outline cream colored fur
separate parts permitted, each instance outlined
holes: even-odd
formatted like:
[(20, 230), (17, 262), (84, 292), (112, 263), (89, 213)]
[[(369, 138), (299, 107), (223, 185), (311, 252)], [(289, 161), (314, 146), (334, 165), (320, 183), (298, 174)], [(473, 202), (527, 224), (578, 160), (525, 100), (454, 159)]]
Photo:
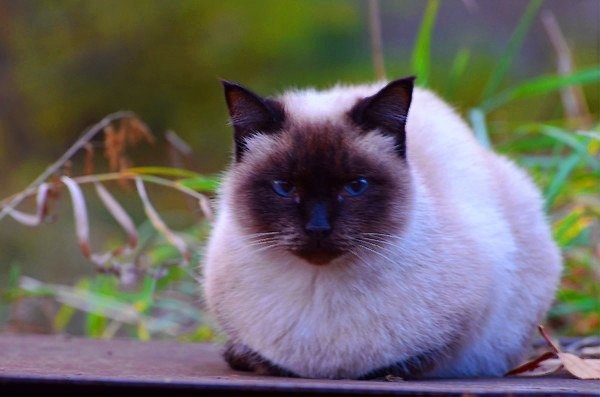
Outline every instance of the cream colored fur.
[[(544, 217), (540, 194), (527, 175), (508, 160), (481, 147), (464, 121), (446, 104), (429, 91), (415, 88), (407, 123), (407, 152), (414, 192), (413, 213), (405, 230), (378, 252), (363, 251), (360, 256), (344, 255), (327, 266), (313, 266), (288, 253), (245, 247), (245, 233), (236, 222), (236, 202), (231, 193), (232, 184), (244, 174), (233, 167), (225, 176), (220, 194), (217, 219), (207, 249), (203, 266), (205, 295), (210, 310), (230, 338), (245, 344), (279, 366), (305, 377), (324, 378), (352, 378), (448, 343), (454, 347), (445, 355), (436, 358), (436, 365), (425, 375), (441, 377), (499, 376), (521, 360), (534, 327), (542, 320), (553, 299), (561, 271), (561, 258)], [(291, 116), (299, 120), (328, 121), (341, 117), (358, 99), (374, 94), (383, 84), (367, 86), (336, 87), (328, 91), (295, 91), (284, 94), (281, 99)], [(259, 136), (249, 142), (247, 167), (269, 155), (269, 146), (280, 144), (275, 137)], [(388, 140), (376, 133), (364, 137), (364, 149), (380, 156), (393, 156)]]

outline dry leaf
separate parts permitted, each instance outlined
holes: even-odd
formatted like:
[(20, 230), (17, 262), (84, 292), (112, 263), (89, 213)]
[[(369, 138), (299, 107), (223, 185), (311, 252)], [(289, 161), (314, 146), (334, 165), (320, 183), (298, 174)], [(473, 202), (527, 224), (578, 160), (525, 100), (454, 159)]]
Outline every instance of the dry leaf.
[(135, 117), (131, 117), (121, 121), (120, 129), (123, 129), (127, 136), (128, 142), (130, 146), (136, 146), (140, 141), (145, 141), (149, 143), (154, 143), (155, 139), (147, 125), (140, 120), (139, 118)]
[(570, 353), (559, 352), (558, 356), (562, 364), (567, 371), (579, 379), (600, 380), (600, 369), (597, 364), (600, 360), (584, 359)]
[(555, 353), (559, 353), (560, 352), (560, 348), (558, 344), (554, 342), (550, 336), (542, 325), (538, 325), (538, 329), (543, 338), (545, 339)]
[(570, 374), (579, 379), (594, 380), (600, 380), (600, 359), (589, 359), (581, 358), (574, 354), (562, 352), (558, 344), (553, 341), (550, 336), (545, 330), (543, 326), (539, 325), (538, 330), (549, 345), (552, 351), (546, 352), (536, 358), (509, 371), (505, 376), (513, 375), (524, 376), (542, 376), (551, 374), (556, 372), (563, 368)]
[(104, 154), (109, 162), (109, 168), (112, 172), (118, 170), (121, 156), (124, 149), (124, 146), (119, 134), (112, 125), (108, 125), (104, 130), (104, 147), (105, 145)]
[(137, 245), (138, 237), (137, 231), (134, 223), (131, 218), (123, 208), (101, 183), (96, 182), (94, 185), (97, 193), (104, 205), (114, 218), (125, 231), (128, 237), (128, 243), (129, 247), (133, 248)]
[(580, 351), (581, 355), (591, 357), (596, 357), (600, 358), (600, 346), (591, 346), (589, 347), (584, 347), (580, 349)]
[(29, 226), (37, 226), (42, 223), (47, 214), (48, 208), (47, 204), (50, 190), (48, 183), (42, 183), (38, 188), (36, 199), (36, 214), (28, 214), (17, 210), (13, 208), (8, 211), (8, 215), (17, 221), (24, 225)]
[(104, 143), (105, 149), (104, 154), (109, 162), (109, 167), (111, 171), (120, 171), (128, 168), (131, 164), (125, 153), (127, 147), (135, 146), (142, 141), (150, 143), (154, 143), (154, 137), (147, 126), (140, 120), (136, 117), (129, 117), (120, 120), (116, 125), (110, 124), (104, 128)]
[(89, 175), (93, 174), (94, 170), (94, 154), (95, 154), (93, 145), (89, 142), (84, 145), (85, 154), (84, 161), (84, 173), (85, 175)]
[(137, 187), (138, 194), (142, 201), (146, 215), (156, 230), (162, 234), (172, 245), (176, 247), (186, 261), (191, 261), (191, 254), (184, 240), (170, 229), (168, 227), (151, 204), (145, 189), (143, 182), (140, 178), (135, 178), (136, 187)]
[(560, 361), (556, 359), (556, 354), (553, 352), (545, 352), (540, 356), (517, 367), (508, 372), (505, 376), (515, 375), (524, 376), (542, 376), (553, 373), (561, 369), (562, 365)]
[(70, 194), (72, 202), (77, 238), (82, 252), (87, 259), (90, 255), (89, 232), (89, 225), (86, 205), (84, 196), (78, 184), (72, 179), (66, 176), (62, 176), (60, 179), (62, 183), (66, 186)]

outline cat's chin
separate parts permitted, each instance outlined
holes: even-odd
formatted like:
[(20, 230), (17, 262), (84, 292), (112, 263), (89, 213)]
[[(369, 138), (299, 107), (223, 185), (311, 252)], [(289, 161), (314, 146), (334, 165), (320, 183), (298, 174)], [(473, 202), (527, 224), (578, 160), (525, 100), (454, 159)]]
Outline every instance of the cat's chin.
[(322, 250), (317, 251), (315, 250), (311, 250), (309, 251), (301, 251), (293, 252), (294, 254), (307, 262), (312, 265), (319, 266), (323, 266), (327, 265), (342, 255), (343, 252), (338, 250), (330, 250), (326, 251)]

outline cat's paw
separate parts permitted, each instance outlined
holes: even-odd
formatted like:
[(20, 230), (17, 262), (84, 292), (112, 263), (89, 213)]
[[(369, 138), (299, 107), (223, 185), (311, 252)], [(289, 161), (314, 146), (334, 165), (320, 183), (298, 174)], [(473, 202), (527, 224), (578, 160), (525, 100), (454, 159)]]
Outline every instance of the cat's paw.
[(254, 372), (259, 375), (290, 377), (297, 377), (299, 376), (290, 371), (278, 366), (266, 359), (258, 353), (252, 350), (243, 344), (229, 341), (226, 345), (223, 354), (224, 359), (229, 365), (234, 370)]

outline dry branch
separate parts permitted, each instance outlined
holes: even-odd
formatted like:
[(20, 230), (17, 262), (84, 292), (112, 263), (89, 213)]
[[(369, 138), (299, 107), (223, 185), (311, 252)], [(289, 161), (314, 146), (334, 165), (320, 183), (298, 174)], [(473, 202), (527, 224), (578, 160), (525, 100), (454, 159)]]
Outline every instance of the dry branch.
[[(571, 75), (575, 69), (572, 53), (553, 13), (546, 9), (542, 14), (542, 21), (557, 58), (557, 70), (559, 75)], [(579, 86), (572, 85), (562, 89), (560, 92), (566, 117), (570, 120), (576, 122), (580, 128), (590, 128), (593, 122), (582, 88)]]
[[(208, 220), (212, 220), (212, 212), (208, 197), (187, 187), (181, 182), (146, 173), (140, 169), (124, 169), (129, 162), (125, 149), (142, 141), (153, 142), (154, 138), (147, 126), (132, 112), (118, 112), (110, 115), (86, 130), (76, 142), (55, 162), (50, 166), (24, 190), (3, 200), (0, 204), (2, 208), (0, 219), (7, 214), (20, 223), (30, 226), (37, 226), (49, 218), (50, 204), (59, 198), (58, 194), (64, 187), (69, 194), (72, 203), (77, 241), (84, 256), (95, 265), (97, 271), (114, 274), (121, 277), (122, 282), (150, 272), (138, 263), (139, 255), (132, 259), (138, 242), (138, 235), (135, 223), (126, 211), (101, 183), (107, 181), (117, 181), (134, 180), (147, 217), (158, 232), (180, 252), (186, 263), (191, 260), (192, 254), (184, 239), (169, 229), (152, 205), (145, 190), (144, 182), (156, 184), (175, 189), (197, 200), (199, 208)], [(125, 232), (127, 236), (126, 243), (108, 252), (92, 252), (90, 241), (90, 228), (86, 200), (81, 185), (94, 183), (96, 193), (108, 211)], [(112, 172), (103, 174), (93, 174), (94, 147), (91, 142), (94, 137), (104, 131), (104, 155)], [(80, 150), (84, 152), (84, 175), (74, 176), (65, 170), (74, 155)], [(15, 209), (23, 200), (36, 195), (36, 207), (34, 213), (26, 213)], [(184, 148), (184, 143), (180, 140), (179, 149), (183, 148), (190, 152), (191, 147)], [(178, 136), (170, 132), (171, 142)]]
[(369, 30), (371, 42), (372, 57), (375, 74), (376, 79), (381, 80), (385, 79), (386, 77), (383, 52), (381, 16), (379, 6), (379, 0), (369, 0), (368, 4), (369, 24)]
[(81, 149), (92, 139), (99, 133), (116, 121), (127, 118), (136, 118), (135, 113), (128, 111), (119, 111), (105, 117), (98, 123), (88, 128), (76, 142), (55, 162), (51, 165), (41, 174), (25, 189), (10, 199), (3, 207), (0, 211), (0, 221), (26, 198), (34, 193), (40, 185), (53, 175)]

